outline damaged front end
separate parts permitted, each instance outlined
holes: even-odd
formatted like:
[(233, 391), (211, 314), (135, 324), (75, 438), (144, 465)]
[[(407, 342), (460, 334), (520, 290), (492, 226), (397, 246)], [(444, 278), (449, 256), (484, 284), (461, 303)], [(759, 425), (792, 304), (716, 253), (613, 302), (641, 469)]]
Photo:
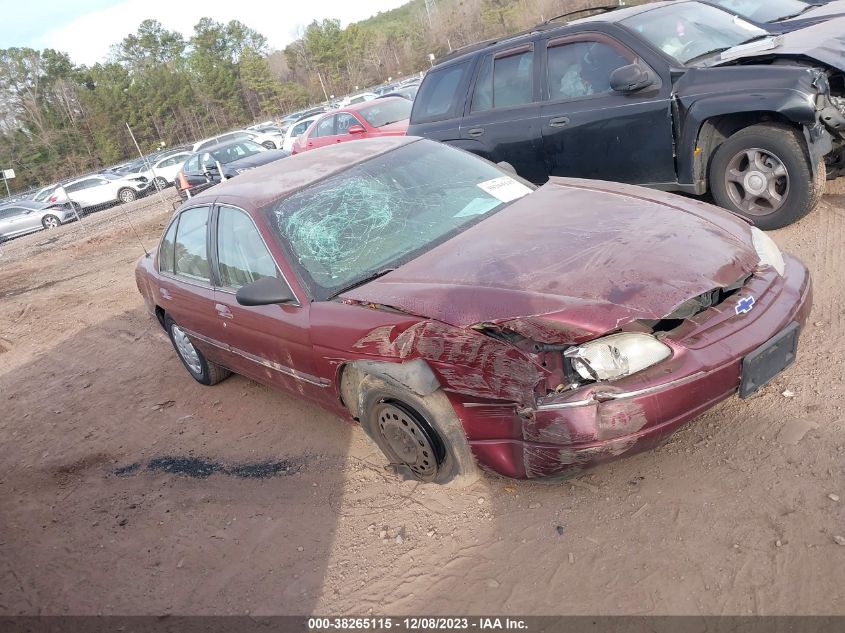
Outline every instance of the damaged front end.
[[(509, 337), (545, 371), (532, 405), (452, 398), (479, 461), (511, 477), (569, 477), (599, 464), (656, 447), (682, 425), (736, 392), (741, 381), (742, 358), (791, 322), (805, 324), (811, 305), (809, 277), (802, 265), (791, 258), (786, 262), (791, 275), (783, 277), (771, 267), (755, 271), (730, 284), (686, 301), (664, 319), (631, 321), (615, 332), (582, 343), (555, 343), (531, 341), (510, 330), (500, 330), (487, 323), (481, 331), (498, 338)], [(748, 297), (757, 297), (755, 307), (748, 316), (741, 314)], [(520, 430), (510, 438), (502, 439), (510, 425)], [(532, 316), (535, 325), (543, 319)]]
[(817, 141), (813, 136), (820, 137), (823, 131), (830, 135), (829, 149), (823, 154), (828, 179), (834, 179), (845, 175), (845, 75), (841, 70), (831, 69), (826, 71), (815, 67), (813, 85), (818, 90), (815, 105), (818, 116), (818, 121), (815, 129), (811, 129), (808, 133), (808, 140), (811, 148)]

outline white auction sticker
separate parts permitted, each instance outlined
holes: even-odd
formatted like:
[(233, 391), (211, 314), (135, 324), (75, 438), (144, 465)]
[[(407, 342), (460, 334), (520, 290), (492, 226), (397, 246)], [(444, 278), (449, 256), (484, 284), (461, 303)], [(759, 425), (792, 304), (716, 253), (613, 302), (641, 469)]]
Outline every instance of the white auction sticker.
[(531, 193), (532, 189), (508, 176), (504, 176), (486, 181), (477, 184), (477, 186), (490, 195), (503, 202), (510, 202)]

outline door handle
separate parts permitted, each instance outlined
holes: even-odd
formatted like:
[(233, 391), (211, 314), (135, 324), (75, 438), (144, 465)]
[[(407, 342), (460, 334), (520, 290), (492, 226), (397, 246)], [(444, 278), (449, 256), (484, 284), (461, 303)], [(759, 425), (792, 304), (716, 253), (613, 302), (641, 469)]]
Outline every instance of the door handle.
[(233, 319), (234, 315), (231, 311), (226, 305), (217, 303), (215, 306), (217, 313), (220, 317), (228, 319)]
[(549, 123), (551, 127), (562, 127), (566, 126), (569, 122), (569, 117), (556, 117), (551, 119), (550, 119)]
[(484, 134), (484, 128), (478, 127), (476, 128), (472, 128), (467, 131), (468, 135), (472, 137), (478, 137)]
[(172, 296), (170, 292), (165, 288), (159, 288), (160, 295), (163, 299), (168, 300), (172, 299)]

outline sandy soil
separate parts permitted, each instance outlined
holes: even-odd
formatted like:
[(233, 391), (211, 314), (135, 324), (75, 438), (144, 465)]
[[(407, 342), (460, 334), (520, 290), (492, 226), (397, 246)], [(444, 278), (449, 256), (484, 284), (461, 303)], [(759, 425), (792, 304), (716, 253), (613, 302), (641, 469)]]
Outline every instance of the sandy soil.
[(834, 540), (845, 532), (845, 420), (843, 282), (845, 196), (829, 195), (812, 215), (773, 237), (810, 266), (815, 278), (815, 308), (796, 364), (751, 401), (732, 399), (687, 426), (662, 449), (621, 461), (566, 484), (519, 483), (487, 476), (461, 491), (398, 481), (383, 470), (385, 462), (360, 430), (313, 406), (236, 376), (211, 389), (196, 384), (181, 366), (161, 328), (146, 315), (134, 284), (133, 267), (142, 250), (126, 218), (150, 247), (169, 216), (170, 204), (152, 198), (97, 214), (83, 222), (3, 244), (0, 269), (0, 614), (370, 614), (845, 614), (845, 548)]

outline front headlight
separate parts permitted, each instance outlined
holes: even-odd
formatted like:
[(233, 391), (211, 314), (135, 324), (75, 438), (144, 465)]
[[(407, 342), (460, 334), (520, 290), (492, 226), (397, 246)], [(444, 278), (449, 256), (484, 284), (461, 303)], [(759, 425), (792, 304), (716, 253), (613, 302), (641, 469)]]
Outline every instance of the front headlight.
[(751, 227), (752, 243), (760, 258), (760, 265), (771, 265), (780, 275), (784, 275), (785, 263), (781, 251), (775, 242), (765, 233), (761, 230), (755, 227)]
[(572, 366), (582, 378), (589, 380), (614, 380), (638, 372), (663, 360), (671, 355), (671, 348), (650, 335), (642, 333), (619, 333), (588, 342), (566, 350), (563, 354), (571, 360)]

